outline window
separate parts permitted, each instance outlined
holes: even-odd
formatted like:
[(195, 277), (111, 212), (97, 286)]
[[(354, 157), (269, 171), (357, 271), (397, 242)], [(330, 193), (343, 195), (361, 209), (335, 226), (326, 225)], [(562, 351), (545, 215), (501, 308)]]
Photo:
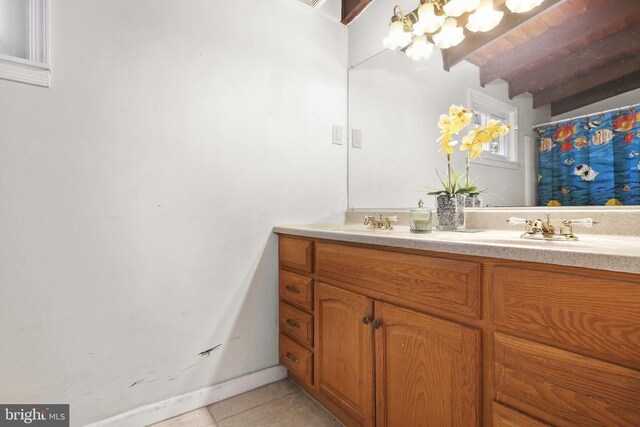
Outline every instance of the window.
[(483, 153), (482, 158), (474, 160), (475, 163), (483, 164), (491, 166), (511, 168), (516, 169), (518, 165), (517, 140), (517, 108), (513, 106), (493, 98), (478, 91), (470, 89), (469, 96), (470, 101), (469, 104), (474, 113), (473, 121), (474, 125), (484, 126), (490, 119), (498, 120), (511, 127), (511, 132), (505, 136), (501, 137), (497, 140), (483, 146)]
[(0, 0), (0, 78), (2, 79), (42, 86), (49, 87), (50, 83), (50, 70), (48, 54), (47, 0)]

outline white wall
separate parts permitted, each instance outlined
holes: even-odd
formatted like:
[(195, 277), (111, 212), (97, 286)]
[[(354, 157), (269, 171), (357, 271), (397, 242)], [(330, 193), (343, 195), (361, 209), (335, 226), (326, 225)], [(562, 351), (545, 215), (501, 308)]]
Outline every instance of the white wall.
[[(525, 157), (524, 136), (532, 136), (531, 125), (548, 119), (548, 108), (533, 110), (531, 96), (527, 94), (509, 100), (507, 83), (499, 80), (482, 88), (479, 83), (479, 69), (474, 65), (465, 61), (453, 67), (450, 72), (444, 71), (440, 52), (437, 48), (429, 60), (416, 63), (410, 60), (401, 52), (385, 51), (372, 58), (381, 48), (381, 40), (385, 37), (394, 2), (381, 0), (371, 4), (349, 28), (349, 63), (357, 67), (350, 70), (349, 127), (362, 130), (363, 149), (349, 149), (349, 205), (353, 208), (389, 207), (394, 208), (415, 206), (421, 196), (430, 207), (434, 205), (433, 197), (425, 196), (425, 187), (435, 188), (440, 186), (435, 170), (446, 171), (446, 158), (438, 152), (438, 116), (448, 111), (450, 104), (468, 105), (469, 87), (516, 107), (518, 111), (518, 136), (519, 165), (514, 169), (474, 164), (471, 171), (473, 177), (478, 177), (478, 186), (488, 188), (488, 192), (496, 196), (486, 195), (483, 201), (494, 206), (522, 206), (531, 202), (525, 198), (525, 182), (533, 183), (533, 172), (525, 177), (524, 162)], [(454, 166), (463, 169), (464, 153), (455, 153)], [(405, 2), (405, 11), (409, 11), (416, 2)]]
[(636, 89), (604, 100), (560, 115), (554, 116), (551, 120), (562, 120), (574, 117), (585, 115), (598, 113), (600, 112), (636, 104), (640, 104), (640, 89)]
[[(346, 206), (345, 147), (331, 145), (331, 125), (346, 123), (346, 29), (336, 21), (298, 7), (293, 0), (229, 2), (205, 0), (68, 0), (51, 2), (52, 89), (44, 89), (0, 80), (0, 337), (0, 403), (71, 403), (72, 425), (84, 424), (277, 364), (277, 244), (271, 229), (275, 224), (302, 223), (339, 218)], [(223, 345), (206, 358), (197, 354), (218, 344)]]

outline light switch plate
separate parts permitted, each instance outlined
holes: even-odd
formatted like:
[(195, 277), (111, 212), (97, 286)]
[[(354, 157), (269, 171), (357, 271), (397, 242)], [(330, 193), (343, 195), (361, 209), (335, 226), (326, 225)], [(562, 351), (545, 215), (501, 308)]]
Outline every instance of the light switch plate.
[(361, 149), (362, 147), (362, 139), (361, 130), (357, 129), (352, 129), (352, 147)]
[(343, 145), (343, 130), (342, 126), (337, 125), (333, 125), (332, 128), (332, 143), (336, 145)]

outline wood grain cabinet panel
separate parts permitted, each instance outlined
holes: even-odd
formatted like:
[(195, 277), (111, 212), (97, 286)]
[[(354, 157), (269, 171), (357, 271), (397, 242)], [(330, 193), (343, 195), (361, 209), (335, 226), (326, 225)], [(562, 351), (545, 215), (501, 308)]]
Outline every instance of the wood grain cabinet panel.
[(557, 426), (622, 426), (635, 427), (640, 426), (640, 372), (616, 365), (503, 334), (497, 333), (495, 339), (495, 385), (496, 397), (498, 401), (541, 420)]
[(375, 318), (380, 321), (380, 327), (375, 330), (376, 374), (376, 412), (377, 426), (397, 427), (426, 426), (478, 426), (480, 422), (480, 331), (475, 329), (383, 303), (375, 302)]
[(309, 347), (313, 347), (313, 316), (305, 312), (283, 302), (280, 303), (279, 318), (279, 322), (280, 332), (283, 332), (303, 344)]
[(494, 402), (493, 407), (493, 427), (549, 427), (549, 425), (539, 421), (503, 405)]
[(500, 266), (494, 269), (494, 319), (497, 330), (513, 333), (524, 337), (607, 360), (640, 370), (640, 281), (631, 283), (609, 276), (585, 276), (540, 270), (516, 268)]
[(279, 358), (281, 363), (288, 369), (290, 374), (296, 377), (301, 381), (309, 385), (313, 385), (313, 353), (308, 350), (290, 338), (283, 334), (280, 334), (279, 341)]
[(281, 269), (279, 273), (279, 295), (281, 299), (291, 304), (308, 311), (313, 311), (313, 280), (308, 277), (286, 271)]
[(369, 298), (318, 282), (316, 297), (316, 334), (317, 340), (315, 352), (316, 356), (316, 381), (321, 395), (339, 406), (361, 426), (373, 426), (373, 331), (369, 321), (363, 322), (363, 318), (371, 319), (374, 304)]
[(480, 281), (481, 267), (478, 263), (391, 252), (324, 243), (318, 243), (317, 248), (317, 274), (369, 289), (397, 298), (403, 299), (424, 305), (424, 310), (446, 315), (452, 312), (474, 319), (480, 319)]
[(313, 242), (308, 240), (281, 236), (279, 239), (279, 258), (281, 265), (300, 270), (309, 273), (313, 271)]

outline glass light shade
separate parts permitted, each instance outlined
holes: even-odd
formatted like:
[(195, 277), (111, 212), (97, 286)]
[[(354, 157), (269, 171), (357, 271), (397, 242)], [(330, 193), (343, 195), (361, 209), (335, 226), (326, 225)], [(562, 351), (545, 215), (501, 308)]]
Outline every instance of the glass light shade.
[(399, 20), (391, 23), (389, 32), (389, 36), (383, 40), (385, 47), (391, 50), (394, 50), (398, 48), (403, 48), (408, 45), (411, 41), (411, 33), (404, 31), (404, 24)]
[(506, 5), (512, 12), (517, 13), (524, 13), (529, 11), (542, 4), (544, 0), (506, 0)]
[(444, 12), (449, 16), (454, 17), (458, 17), (466, 12), (471, 12), (477, 8), (481, 0), (451, 0), (443, 6)]
[(463, 28), (457, 26), (457, 22), (455, 18), (447, 18), (442, 26), (441, 30), (433, 36), (433, 38), (435, 45), (442, 49), (446, 49), (457, 45), (464, 40)]
[(424, 35), (414, 35), (412, 39), (412, 43), (406, 51), (407, 56), (412, 60), (417, 61), (427, 59), (432, 55), (433, 51), (433, 45), (427, 41), (427, 37)]
[(466, 28), (473, 32), (485, 32), (495, 28), (503, 17), (504, 13), (493, 9), (493, 0), (482, 0), (475, 13), (469, 15)]
[(445, 15), (436, 15), (434, 4), (430, 2), (421, 5), (418, 9), (418, 21), (414, 25), (414, 34), (419, 35), (426, 33), (432, 33), (438, 30), (443, 24), (445, 19)]

